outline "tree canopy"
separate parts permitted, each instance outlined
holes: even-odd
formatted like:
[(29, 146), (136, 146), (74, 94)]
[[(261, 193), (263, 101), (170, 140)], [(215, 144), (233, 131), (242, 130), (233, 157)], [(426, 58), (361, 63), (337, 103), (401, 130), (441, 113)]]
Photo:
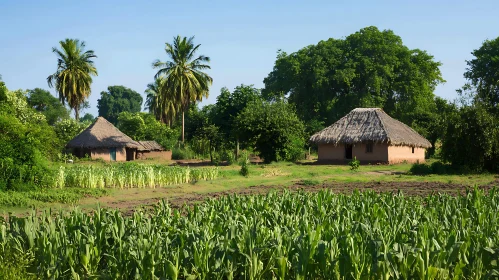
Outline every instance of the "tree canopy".
[(98, 74), (92, 59), (97, 57), (92, 50), (85, 50), (86, 45), (84, 41), (80, 41), (77, 39), (66, 39), (60, 42), (60, 50), (54, 47), (52, 50), (57, 56), (57, 69), (55, 73), (47, 77), (48, 87), (54, 87), (59, 94), (59, 98), (63, 104), (68, 103), (69, 107), (75, 111), (75, 120), (79, 120), (79, 115), (80, 107), (90, 95), (91, 91), (92, 76), (97, 76)]
[(118, 115), (122, 112), (139, 113), (141, 110), (143, 100), (142, 96), (137, 92), (131, 89), (127, 88), (123, 86), (109, 86), (106, 91), (101, 91), (101, 98), (99, 99), (97, 104), (99, 115), (105, 118), (110, 122), (116, 125), (118, 120)]
[(280, 161), (284, 160), (293, 161), (299, 158), (302, 154), (305, 143), (304, 136), (304, 126), (302, 122), (296, 114), (292, 106), (283, 101), (272, 102), (262, 101), (256, 101), (247, 105), (237, 117), (237, 126), (238, 134), (242, 140), (252, 145), (264, 160), (265, 162)]
[(65, 119), (69, 118), (69, 112), (67, 108), (55, 97), (51, 95), (49, 91), (37, 88), (27, 91), (27, 104), (37, 111), (43, 114), (46, 118), (48, 124), (53, 125), (57, 122)]
[(178, 36), (174, 38), (173, 44), (165, 43), (165, 51), (170, 60), (163, 62), (157, 59), (153, 64), (153, 68), (158, 69), (155, 79), (159, 78), (164, 79), (159, 98), (157, 107), (166, 112), (169, 103), (174, 99), (173, 103), (175, 108), (179, 108), (182, 113), (182, 142), (184, 142), (184, 116), (190, 104), (208, 97), (209, 87), (212, 83), (212, 78), (203, 71), (209, 69), (210, 58), (203, 55), (195, 56), (201, 44), (194, 45), (194, 37), (188, 38)]
[(265, 87), (262, 93), (269, 100), (287, 99), (296, 106), (298, 116), (309, 125), (318, 126), (317, 124), (324, 126), (334, 122), (356, 107), (380, 107), (389, 114), (406, 122), (407, 112), (426, 111), (434, 109), (434, 88), (443, 81), (439, 68), (441, 64), (425, 51), (418, 49), (410, 49), (402, 43), (402, 39), (390, 30), (381, 31), (374, 27), (367, 27), (342, 39), (329, 39), (304, 48), (294, 53), (288, 54), (279, 50), (273, 71), (264, 80)]

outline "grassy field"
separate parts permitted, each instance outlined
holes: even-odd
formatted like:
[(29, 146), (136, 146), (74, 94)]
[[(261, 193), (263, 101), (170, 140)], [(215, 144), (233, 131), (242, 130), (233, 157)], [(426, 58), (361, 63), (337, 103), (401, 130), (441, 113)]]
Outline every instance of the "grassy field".
[[(251, 165), (249, 177), (244, 177), (239, 174), (240, 166), (220, 166), (218, 178), (214, 180), (200, 181), (154, 188), (144, 188), (106, 189), (102, 191), (74, 188), (55, 189), (17, 194), (0, 193), (0, 213), (5, 215), (9, 212), (16, 214), (26, 213), (32, 206), (38, 209), (51, 208), (57, 208), (69, 209), (75, 205), (85, 210), (95, 209), (98, 205), (105, 207), (119, 208), (130, 212), (137, 207), (155, 204), (159, 199), (166, 199), (177, 205), (202, 201), (210, 197), (215, 197), (231, 193), (263, 193), (274, 188), (301, 188), (314, 190), (320, 187), (326, 187), (338, 192), (343, 192), (355, 189), (374, 189), (378, 191), (391, 191), (399, 189), (406, 193), (424, 194), (434, 191), (452, 192), (474, 185), (486, 186), (499, 185), (499, 176), (492, 174), (462, 175), (433, 175), (419, 176), (409, 174), (411, 164), (387, 165), (363, 165), (356, 171), (352, 171), (349, 166), (337, 165), (314, 165), (306, 162), (300, 164), (283, 163)], [(95, 163), (96, 168), (105, 164)]]

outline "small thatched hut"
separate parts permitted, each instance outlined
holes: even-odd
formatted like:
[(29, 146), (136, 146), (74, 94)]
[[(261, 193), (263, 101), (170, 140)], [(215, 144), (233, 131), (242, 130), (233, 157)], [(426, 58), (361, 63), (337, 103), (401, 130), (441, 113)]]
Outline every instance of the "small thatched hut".
[(397, 120), (392, 118), (380, 108), (357, 108), (330, 126), (322, 130), (311, 136), (310, 142), (318, 144), (318, 159), (321, 161), (330, 161), (343, 162), (351, 159), (355, 157), (362, 162), (398, 163), (406, 161), (409, 162), (424, 162), (425, 158), (425, 149), (431, 147), (430, 142), (416, 132), (411, 128)]
[(112, 124), (102, 117), (98, 117), (95, 122), (69, 142), (66, 147), (72, 149), (75, 156), (82, 157), (87, 155), (94, 159), (100, 158), (107, 161), (125, 161), (134, 160), (137, 149), (142, 147), (139, 143), (133, 140), (128, 136), (123, 133)]
[(155, 141), (138, 141), (138, 143), (142, 146), (138, 148), (137, 155), (137, 159), (158, 158), (166, 160), (171, 160), (172, 155), (172, 151), (168, 151), (166, 150), (159, 144)]

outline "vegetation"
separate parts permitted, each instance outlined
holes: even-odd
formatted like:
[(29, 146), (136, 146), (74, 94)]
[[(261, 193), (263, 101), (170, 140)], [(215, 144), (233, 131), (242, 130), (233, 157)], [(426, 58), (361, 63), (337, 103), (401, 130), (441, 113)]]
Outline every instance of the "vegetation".
[(402, 194), (377, 194), (373, 192), (355, 193), (350, 196), (333, 194), (327, 191), (316, 193), (271, 193), (266, 196), (230, 196), (208, 201), (191, 209), (184, 209), (187, 215), (182, 215), (164, 202), (156, 206), (152, 214), (139, 211), (126, 218), (117, 211), (98, 210), (90, 215), (77, 210), (67, 215), (46, 213), (40, 217), (32, 215), (25, 218), (11, 217), (0, 225), (0, 258), (14, 254), (34, 254), (26, 269), (40, 277), (64, 279), (79, 277), (126, 279), (136, 278), (145, 279), (165, 278), (174, 279), (239, 279), (245, 277), (249, 279), (447, 279), (451, 278), (480, 279), (497, 275), (497, 237), (499, 196), (496, 190), (486, 193), (476, 189), (462, 196), (435, 195), (427, 197), (406, 197)]
[(135, 113), (123, 112), (119, 114), (117, 126), (121, 131), (136, 141), (149, 140), (154, 140), (166, 149), (172, 149), (178, 141), (180, 132), (178, 129), (173, 129), (157, 120), (153, 115), (145, 113)]
[(110, 193), (110, 191), (106, 189), (68, 188), (62, 189), (44, 189), (24, 191), (14, 191), (0, 192), (0, 205), (4, 207), (22, 207), (24, 208), (41, 206), (44, 203), (75, 204), (85, 197), (99, 197)]
[(237, 128), (239, 137), (254, 146), (256, 151), (262, 156), (267, 163), (280, 160), (289, 161), (294, 161), (303, 156), (303, 149), (305, 144), (303, 132), (304, 128), (303, 124), (296, 115), (293, 108), (289, 104), (280, 101), (278, 102), (254, 102), (248, 105), (237, 117)]
[(93, 59), (97, 57), (92, 50), (85, 50), (86, 43), (77, 39), (66, 39), (60, 42), (60, 50), (54, 47), (52, 50), (56, 55), (58, 60), (56, 72), (47, 78), (48, 85), (55, 88), (59, 95), (59, 99), (63, 105), (67, 102), (70, 108), (75, 111), (75, 120), (79, 120), (79, 112), (82, 105), (89, 96), (91, 91), (92, 76), (97, 76), (97, 71), (94, 65)]
[(160, 165), (129, 163), (117, 164), (101, 166), (86, 165), (64, 166), (59, 167), (55, 180), (54, 187), (62, 188), (69, 187), (92, 188), (153, 188), (176, 184), (181, 184), (201, 180), (210, 180), (215, 179), (218, 175), (218, 169), (215, 167), (199, 168), (193, 169)]
[(55, 97), (51, 95), (49, 91), (38, 88), (27, 91), (27, 101), (28, 105), (44, 115), (49, 125), (53, 125), (58, 122), (64, 120), (69, 119), (69, 112), (67, 108)]
[(130, 89), (123, 86), (109, 86), (106, 91), (101, 91), (101, 98), (97, 102), (98, 111), (99, 115), (103, 117), (115, 125), (117, 124), (119, 114), (123, 112), (136, 113), (140, 112), (141, 110), (143, 99), (141, 95), (135, 91)]
[(194, 45), (194, 37), (188, 38), (178, 36), (174, 38), (173, 44), (166, 43), (165, 51), (170, 60), (165, 62), (158, 60), (153, 63), (153, 67), (158, 70), (155, 79), (159, 78), (164, 79), (163, 84), (159, 87), (161, 91), (159, 98), (156, 98), (158, 105), (154, 105), (166, 114), (168, 110), (173, 113), (169, 108), (169, 103), (173, 101), (171, 99), (173, 96), (175, 105), (182, 113), (182, 142), (184, 142), (184, 114), (192, 102), (201, 101), (203, 97), (208, 98), (209, 87), (212, 83), (212, 78), (203, 71), (211, 68), (208, 64), (211, 58), (203, 55), (195, 57), (200, 45)]

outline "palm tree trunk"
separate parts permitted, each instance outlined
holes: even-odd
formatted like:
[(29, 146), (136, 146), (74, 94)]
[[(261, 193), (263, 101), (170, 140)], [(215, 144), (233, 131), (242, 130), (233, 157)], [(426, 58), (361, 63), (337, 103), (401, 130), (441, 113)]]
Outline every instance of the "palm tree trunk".
[(183, 110), (182, 113), (182, 143), (184, 143), (184, 114), (185, 110)]
[(74, 108), (75, 112), (75, 119), (78, 123), (79, 121), (79, 106), (77, 106)]

